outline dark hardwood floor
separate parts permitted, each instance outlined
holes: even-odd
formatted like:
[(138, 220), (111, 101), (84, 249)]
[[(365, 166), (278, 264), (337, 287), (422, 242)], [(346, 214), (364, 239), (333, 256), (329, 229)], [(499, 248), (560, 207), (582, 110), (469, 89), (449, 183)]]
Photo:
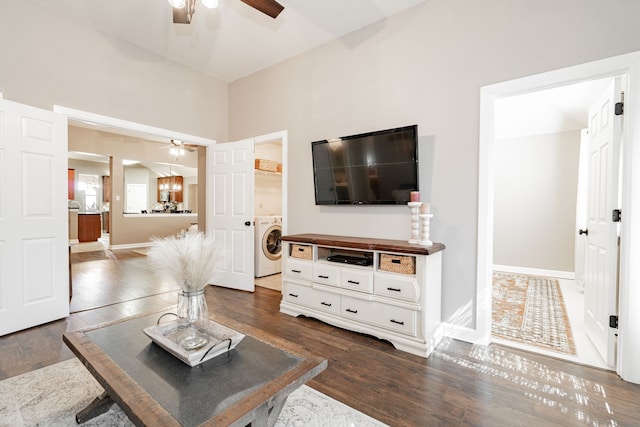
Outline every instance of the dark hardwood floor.
[[(389, 425), (408, 426), (466, 425), (475, 426), (538, 426), (561, 425), (626, 426), (640, 425), (640, 386), (624, 382), (614, 373), (494, 345), (486, 347), (445, 339), (428, 360), (395, 350), (391, 344), (368, 336), (340, 329), (310, 318), (295, 318), (279, 313), (280, 292), (258, 287), (253, 294), (209, 285), (206, 295), (211, 317), (221, 315), (235, 319), (296, 343), (329, 360), (328, 369), (307, 384), (312, 387)], [(0, 380), (74, 357), (62, 342), (61, 335), (65, 331), (167, 307), (176, 303), (177, 288), (148, 272), (145, 257), (135, 252), (123, 250), (72, 254), (75, 310), (68, 318), (0, 338)]]

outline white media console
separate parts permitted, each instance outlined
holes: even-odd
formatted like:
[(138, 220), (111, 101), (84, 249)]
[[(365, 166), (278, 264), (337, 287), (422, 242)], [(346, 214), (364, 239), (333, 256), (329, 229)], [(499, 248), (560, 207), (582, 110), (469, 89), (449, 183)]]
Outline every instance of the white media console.
[(397, 240), (373, 239), (313, 234), (283, 235), (283, 275), (281, 312), (294, 316), (309, 316), (339, 327), (367, 334), (389, 341), (398, 349), (427, 358), (442, 338), (441, 321), (441, 265), (443, 244), (434, 243), (430, 246), (421, 246)]

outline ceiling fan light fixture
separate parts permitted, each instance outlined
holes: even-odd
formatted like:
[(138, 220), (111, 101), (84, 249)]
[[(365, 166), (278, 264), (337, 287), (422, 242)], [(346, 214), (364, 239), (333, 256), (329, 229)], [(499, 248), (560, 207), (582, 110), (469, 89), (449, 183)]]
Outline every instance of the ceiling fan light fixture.
[(168, 3), (174, 8), (180, 9), (184, 8), (186, 4), (186, 0), (168, 0)]
[(207, 8), (212, 9), (217, 8), (219, 4), (219, 0), (201, 0), (202, 5)]
[(183, 156), (185, 155), (185, 151), (184, 148), (172, 147), (170, 149), (170, 153), (171, 155), (176, 157)]

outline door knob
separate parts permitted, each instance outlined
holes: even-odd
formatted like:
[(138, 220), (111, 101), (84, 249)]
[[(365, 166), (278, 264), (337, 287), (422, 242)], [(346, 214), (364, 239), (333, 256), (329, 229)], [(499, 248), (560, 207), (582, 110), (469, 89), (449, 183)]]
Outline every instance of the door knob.
[(251, 222), (249, 221), (247, 221), (243, 224), (246, 226), (250, 226), (251, 224)]
[(588, 229), (582, 230), (581, 228), (579, 231), (579, 235), (583, 235), (583, 234), (588, 236)]

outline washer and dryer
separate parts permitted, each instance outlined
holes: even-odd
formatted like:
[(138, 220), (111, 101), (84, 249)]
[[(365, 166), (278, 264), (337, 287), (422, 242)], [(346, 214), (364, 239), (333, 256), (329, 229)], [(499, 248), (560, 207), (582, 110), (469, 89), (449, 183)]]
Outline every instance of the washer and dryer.
[(282, 245), (281, 241), (282, 233), (282, 216), (257, 216), (255, 219), (255, 277), (262, 277), (282, 272), (282, 265), (281, 261), (282, 255)]

